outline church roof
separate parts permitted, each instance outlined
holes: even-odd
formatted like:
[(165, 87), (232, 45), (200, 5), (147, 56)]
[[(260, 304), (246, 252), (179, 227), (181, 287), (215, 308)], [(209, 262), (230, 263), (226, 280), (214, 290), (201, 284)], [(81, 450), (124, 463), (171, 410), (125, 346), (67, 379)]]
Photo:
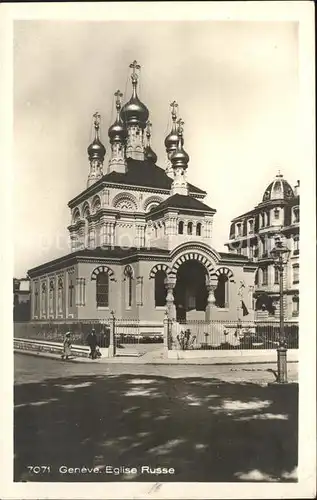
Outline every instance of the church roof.
[(151, 259), (154, 255), (158, 255), (162, 259), (165, 255), (168, 256), (169, 250), (162, 248), (158, 248), (154, 247), (146, 248), (129, 247), (125, 248), (120, 246), (116, 246), (112, 247), (97, 247), (93, 249), (84, 249), (75, 251), (35, 267), (28, 271), (28, 276), (32, 278), (47, 272), (52, 272), (55, 270), (63, 268), (74, 264), (82, 259), (100, 259), (100, 263), (103, 263), (103, 259), (115, 262), (122, 263), (126, 262), (125, 259), (129, 259), (138, 260), (139, 256), (143, 258), (150, 257)]
[(204, 203), (189, 195), (184, 195), (176, 194), (171, 196), (155, 207), (149, 213), (155, 213), (153, 212), (161, 211), (167, 208), (176, 208), (194, 210), (199, 210), (199, 211), (215, 213), (217, 211)]
[[(112, 172), (103, 176), (102, 180), (108, 182), (120, 183), (124, 184), (142, 186), (166, 189), (170, 190), (173, 180), (166, 174), (165, 170), (158, 166), (147, 160), (139, 160), (128, 158), (127, 161), (127, 172), (125, 173)], [(206, 194), (205, 191), (189, 183), (189, 192), (195, 193)]]
[[(89, 190), (93, 191), (104, 182), (109, 183), (128, 185), (161, 189), (170, 190), (173, 180), (166, 174), (165, 170), (155, 164), (149, 160), (139, 160), (128, 158), (127, 161), (127, 169), (126, 173), (113, 172), (106, 174), (98, 181), (70, 201), (68, 205), (70, 206), (81, 197)], [(206, 195), (206, 191), (203, 190), (189, 183), (188, 182), (189, 193)]]

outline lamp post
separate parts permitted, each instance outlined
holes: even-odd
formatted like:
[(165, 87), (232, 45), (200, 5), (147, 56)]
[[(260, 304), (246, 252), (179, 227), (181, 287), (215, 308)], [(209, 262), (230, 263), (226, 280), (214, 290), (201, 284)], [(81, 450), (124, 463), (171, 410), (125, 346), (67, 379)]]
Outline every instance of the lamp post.
[(284, 327), (284, 313), (283, 296), (284, 292), (283, 287), (283, 282), (284, 268), (287, 264), (290, 251), (283, 243), (280, 236), (278, 234), (275, 239), (275, 246), (270, 253), (273, 260), (275, 268), (279, 271), (279, 290), (280, 312), (280, 323), (277, 352), (277, 383), (287, 383), (287, 348)]

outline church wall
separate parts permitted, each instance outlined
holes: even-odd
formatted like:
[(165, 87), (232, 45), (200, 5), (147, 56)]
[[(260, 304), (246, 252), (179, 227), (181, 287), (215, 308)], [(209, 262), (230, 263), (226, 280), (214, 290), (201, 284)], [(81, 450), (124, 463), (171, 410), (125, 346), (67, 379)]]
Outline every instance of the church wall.
[[(31, 316), (32, 320), (43, 320), (47, 321), (67, 319), (77, 319), (76, 298), (77, 265), (63, 267), (51, 273), (47, 273), (31, 278), (30, 282), (31, 292)], [(43, 291), (43, 284), (45, 287), (45, 294)]]
[[(154, 190), (141, 191), (137, 190), (124, 190), (121, 188), (110, 188), (104, 187), (98, 192), (93, 194), (86, 200), (73, 207), (71, 211), (71, 224), (78, 224), (79, 219), (85, 222), (75, 230), (69, 227), (73, 242), (72, 247), (73, 251), (81, 245), (92, 248), (101, 245), (105, 243), (120, 246), (130, 246), (143, 247), (146, 245), (145, 240), (145, 231), (146, 223), (142, 214), (148, 211), (150, 207), (161, 202), (170, 196), (170, 193), (158, 193)], [(97, 215), (100, 208), (113, 210), (123, 214), (115, 221), (114, 215), (103, 215), (100, 220)], [(88, 223), (87, 214), (93, 215), (93, 222)], [(140, 214), (138, 217), (135, 216), (136, 212)], [(113, 231), (115, 233), (110, 236)]]
[[(228, 289), (229, 293), (228, 302), (228, 308), (224, 308), (214, 307), (212, 311), (211, 318), (214, 320), (236, 321), (239, 317), (244, 321), (253, 321), (254, 317), (253, 302), (253, 294), (254, 272), (245, 272), (242, 266), (226, 266), (227, 268), (232, 270), (234, 283), (229, 280), (229, 285)], [(249, 312), (249, 314), (243, 317), (241, 300), (243, 300)], [(244, 287), (240, 289), (242, 281), (244, 283)], [(242, 295), (239, 295), (240, 290)]]
[[(105, 264), (102, 262), (86, 263), (82, 262), (78, 264), (78, 278), (85, 281), (78, 283), (77, 306), (79, 319), (109, 319), (112, 310), (121, 315), (120, 290), (120, 266), (116, 264)], [(100, 266), (106, 266), (113, 271), (113, 279), (109, 278), (109, 303), (108, 307), (97, 307), (96, 298), (96, 280), (91, 280), (93, 271)], [(84, 292), (82, 286), (84, 284)]]
[(167, 307), (163, 306), (155, 307), (155, 279), (150, 277), (150, 273), (153, 267), (158, 264), (165, 264), (169, 265), (169, 263), (158, 260), (153, 260), (149, 261), (139, 261), (139, 273), (143, 278), (143, 305), (139, 309), (140, 319), (144, 320), (155, 321), (163, 321), (166, 308)]

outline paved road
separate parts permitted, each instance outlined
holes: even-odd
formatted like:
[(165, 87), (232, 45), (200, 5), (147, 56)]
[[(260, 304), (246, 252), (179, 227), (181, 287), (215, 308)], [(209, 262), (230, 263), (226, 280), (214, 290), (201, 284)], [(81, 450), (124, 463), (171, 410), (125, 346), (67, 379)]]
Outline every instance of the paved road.
[[(66, 362), (21, 354), (15, 354), (15, 383), (35, 382), (49, 378), (54, 378), (58, 376), (64, 376), (105, 375), (118, 375), (122, 374), (163, 376), (173, 378), (195, 377), (212, 378), (218, 378), (223, 381), (235, 382), (242, 381), (261, 383), (273, 382), (275, 378), (271, 370), (276, 370), (276, 363), (269, 364), (209, 365), (165, 365), (119, 364), (108, 364), (95, 362), (87, 363), (76, 363)], [(298, 367), (297, 363), (289, 363), (288, 368), (288, 377), (291, 382), (297, 381), (298, 375)]]
[[(272, 386), (236, 381), (237, 374), (250, 379), (267, 377), (270, 373), (262, 371), (242, 371), (257, 369), (253, 366), (240, 367), (216, 366), (168, 366), (75, 364), (23, 355), (15, 355), (15, 460), (14, 467), (15, 481), (57, 481), (61, 482), (82, 481), (197, 481), (218, 482), (256, 480), (293, 481), (297, 463), (297, 385)], [(142, 470), (143, 466), (152, 470), (164, 467), (175, 472), (154, 474)], [(121, 467), (133, 469), (130, 473)], [(94, 466), (97, 472), (91, 471)]]

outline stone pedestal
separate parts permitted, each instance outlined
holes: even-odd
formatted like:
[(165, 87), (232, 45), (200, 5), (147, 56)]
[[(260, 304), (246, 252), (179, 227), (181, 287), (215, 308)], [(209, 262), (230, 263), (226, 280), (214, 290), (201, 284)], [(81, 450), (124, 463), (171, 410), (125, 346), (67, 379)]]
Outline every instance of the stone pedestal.
[(280, 383), (287, 383), (287, 348), (283, 346), (281, 346), (277, 348), (277, 382)]

